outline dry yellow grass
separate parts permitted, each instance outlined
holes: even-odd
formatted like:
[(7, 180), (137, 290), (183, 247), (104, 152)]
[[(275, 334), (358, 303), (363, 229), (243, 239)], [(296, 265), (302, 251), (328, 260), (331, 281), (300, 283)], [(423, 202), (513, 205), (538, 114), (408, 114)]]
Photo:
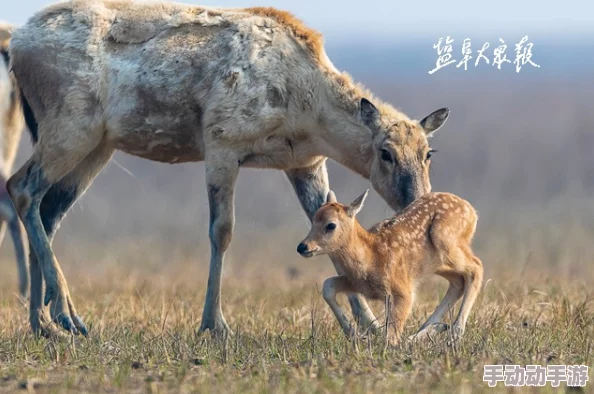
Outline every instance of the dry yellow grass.
[[(362, 79), (379, 95), (414, 114), (424, 114), (428, 108), (448, 105), (455, 115), (432, 142), (438, 151), (431, 171), (435, 191), (451, 191), (472, 202), (480, 213), (475, 250), (484, 263), (487, 283), (471, 315), (465, 337), (458, 350), (441, 343), (426, 347), (412, 347), (408, 342), (385, 352), (382, 337), (358, 343), (358, 348), (345, 339), (319, 292), (321, 282), (333, 272), (327, 257), (305, 262), (293, 249), (308, 232), (308, 224), (289, 184), (279, 172), (242, 170), (237, 189), (237, 229), (225, 267), (223, 306), (226, 318), (237, 334), (225, 344), (194, 335), (200, 319), (207, 277), (208, 253), (208, 208), (202, 164), (167, 166), (121, 155), (101, 175), (64, 222), (55, 242), (55, 251), (65, 271), (76, 306), (91, 329), (89, 339), (75, 338), (73, 344), (36, 339), (28, 332), (26, 308), (16, 298), (16, 277), (12, 253), (0, 261), (0, 392), (13, 392), (27, 386), (41, 392), (392, 392), (397, 391), (494, 392), (481, 381), (484, 363), (588, 364), (592, 369), (594, 253), (594, 176), (591, 89), (580, 79), (482, 82), (476, 78), (422, 82), (389, 74), (399, 68), (391, 66), (389, 72)], [(413, 332), (435, 307), (448, 286), (441, 280), (423, 286), (404, 336)], [(332, 162), (329, 176), (339, 199), (353, 199), (370, 185)], [(360, 217), (367, 226), (392, 214), (374, 193)], [(25, 137), (19, 163), (28, 157), (29, 142)], [(2, 251), (10, 250), (10, 241), (5, 240)], [(375, 305), (379, 316), (384, 306)]]
[[(109, 266), (99, 273), (75, 267), (67, 270), (74, 299), (90, 328), (89, 338), (74, 337), (70, 342), (34, 338), (28, 331), (25, 307), (17, 297), (13, 271), (4, 268), (0, 280), (0, 393), (27, 389), (39, 392), (318, 392), (379, 392), (414, 391), (468, 392), (491, 391), (482, 380), (483, 364), (588, 364), (592, 368), (594, 329), (594, 312), (590, 301), (594, 295), (592, 288), (579, 280), (568, 283), (534, 272), (526, 272), (519, 279), (500, 276), (488, 279), (470, 318), (464, 340), (456, 347), (448, 346), (446, 335), (435, 342), (419, 346), (404, 341), (397, 348), (386, 348), (384, 338), (378, 337), (351, 342), (344, 337), (319, 292), (319, 283), (325, 273), (294, 279), (294, 272), (285, 273), (281, 270), (260, 271), (260, 280), (248, 280), (230, 274), (225, 280), (223, 308), (235, 334), (225, 342), (197, 335), (204, 293), (205, 273), (185, 263), (170, 263), (167, 267)], [(437, 280), (424, 284), (403, 338), (415, 330), (433, 309), (447, 288), (445, 281)], [(383, 305), (374, 306), (382, 320)]]

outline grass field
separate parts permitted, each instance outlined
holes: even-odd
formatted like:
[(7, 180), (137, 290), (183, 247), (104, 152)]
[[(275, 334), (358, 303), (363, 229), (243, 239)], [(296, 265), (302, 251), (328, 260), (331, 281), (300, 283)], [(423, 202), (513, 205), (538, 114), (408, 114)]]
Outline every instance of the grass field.
[[(445, 74), (424, 84), (389, 74), (360, 79), (376, 92), (417, 118), (446, 105), (452, 109), (452, 118), (431, 144), (438, 150), (432, 169), (433, 190), (454, 192), (474, 203), (480, 218), (474, 245), (485, 266), (485, 286), (472, 312), (464, 339), (455, 349), (447, 345), (447, 336), (425, 346), (402, 342), (399, 347), (385, 349), (383, 337), (351, 343), (343, 335), (320, 294), (321, 282), (334, 272), (327, 257), (302, 260), (294, 249), (307, 232), (308, 224), (291, 188), (280, 171), (242, 170), (237, 187), (237, 226), (224, 269), (223, 310), (236, 335), (223, 342), (197, 335), (207, 279), (208, 257), (208, 207), (203, 164), (165, 165), (118, 154), (68, 216), (56, 237), (55, 250), (63, 268), (77, 309), (90, 327), (90, 337), (57, 342), (33, 338), (28, 329), (26, 306), (16, 296), (16, 271), (7, 236), (0, 260), (0, 392), (34, 390), (38, 392), (286, 392), (342, 393), (383, 392), (495, 392), (482, 382), (483, 364), (588, 364), (592, 370), (594, 331), (594, 242), (594, 154), (594, 113), (591, 109), (590, 75), (531, 81), (512, 79), (499, 84), (465, 77), (448, 82)], [(443, 297), (447, 284), (437, 279), (422, 286), (404, 337), (414, 332)], [(331, 162), (329, 179), (340, 200), (349, 201), (369, 187), (369, 182)], [(374, 193), (359, 217), (366, 226), (391, 215), (391, 209)], [(18, 165), (28, 158), (31, 143), (24, 137)], [(382, 320), (382, 304), (373, 307)], [(583, 391), (592, 391), (593, 381)]]
[[(344, 337), (319, 292), (319, 284), (325, 275), (313, 280), (295, 279), (292, 271), (273, 280), (263, 273), (260, 281), (247, 281), (231, 276), (225, 280), (223, 308), (235, 334), (225, 341), (197, 335), (204, 293), (205, 275), (193, 266), (176, 263), (164, 270), (109, 266), (101, 275), (89, 275), (87, 270), (67, 269), (74, 300), (90, 328), (89, 338), (75, 337), (64, 340), (36, 339), (28, 330), (25, 307), (15, 294), (14, 273), (5, 268), (0, 283), (0, 392), (31, 390), (38, 392), (280, 392), (348, 393), (413, 391), (420, 392), (492, 392), (482, 380), (483, 364), (588, 364), (592, 369), (594, 353), (594, 313), (591, 302), (594, 292), (586, 283), (579, 280), (569, 283), (537, 272), (525, 272), (522, 277), (510, 278), (503, 276), (488, 277), (470, 319), (464, 339), (456, 347), (449, 346), (447, 335), (425, 344), (413, 344), (405, 340), (398, 347), (388, 348), (382, 336), (350, 341)], [(446, 282), (429, 280), (421, 289), (405, 334), (411, 334), (431, 312), (445, 292)], [(373, 305), (377, 314), (383, 321), (383, 305)]]

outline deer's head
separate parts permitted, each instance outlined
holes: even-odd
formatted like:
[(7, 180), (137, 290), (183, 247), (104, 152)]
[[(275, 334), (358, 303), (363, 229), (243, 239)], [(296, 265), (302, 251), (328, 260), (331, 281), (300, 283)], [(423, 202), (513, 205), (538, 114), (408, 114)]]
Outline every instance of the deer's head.
[(346, 205), (341, 204), (336, 201), (335, 195), (331, 190), (328, 194), (326, 203), (317, 211), (312, 220), (311, 230), (307, 236), (297, 247), (297, 252), (305, 257), (311, 257), (317, 255), (331, 253), (343, 248), (350, 246), (353, 232), (357, 224), (355, 216), (361, 209), (368, 194), (368, 190), (350, 204)]
[(433, 135), (446, 121), (449, 115), (449, 109), (443, 108), (435, 111), (420, 121), (406, 119), (395, 121), (388, 115), (381, 114), (379, 110), (368, 100), (362, 99), (360, 105), (360, 121), (371, 130), (372, 138), (373, 159), (370, 172), (370, 180), (374, 188), (394, 210), (399, 210), (407, 206), (421, 196), (431, 191), (431, 186), (429, 173), (433, 151), (429, 145), (429, 140)]

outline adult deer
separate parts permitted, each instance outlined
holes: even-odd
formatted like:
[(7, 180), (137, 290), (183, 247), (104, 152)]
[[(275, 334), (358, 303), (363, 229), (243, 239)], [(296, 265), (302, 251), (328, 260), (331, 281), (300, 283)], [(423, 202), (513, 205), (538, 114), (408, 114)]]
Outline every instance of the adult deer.
[[(87, 328), (77, 314), (64, 276), (50, 246), (56, 229), (64, 215), (118, 149), (147, 159), (169, 163), (205, 161), (210, 217), (209, 235), (211, 243), (210, 271), (201, 327), (221, 334), (229, 330), (221, 310), (221, 270), (234, 226), (234, 187), (240, 167), (274, 168), (285, 171), (309, 219), (323, 203), (329, 190), (325, 160), (331, 158), (371, 180), (374, 187), (393, 208), (400, 209), (430, 190), (428, 137), (446, 121), (448, 109), (439, 109), (419, 122), (372, 97), (370, 93), (335, 68), (324, 52), (321, 36), (285, 12), (270, 8), (214, 9), (169, 3), (154, 4), (102, 0), (59, 3), (39, 12), (14, 34), (11, 47), (12, 65), (23, 94), (26, 119), (36, 143), (33, 155), (9, 181), (9, 192), (26, 227), (33, 253), (30, 258), (31, 286), (30, 322), (35, 333), (47, 325), (42, 305), (41, 276), (46, 282), (45, 305), (51, 303), (51, 317), (66, 330), (87, 333)], [(363, 324), (372, 324), (375, 320), (363, 298), (350, 298), (355, 313)]]
[(0, 158), (0, 243), (3, 239), (7, 225), (13, 241), (19, 279), (19, 289), (21, 296), (25, 297), (28, 289), (28, 281), (27, 260), (23, 238), (24, 232), (15, 209), (6, 188), (6, 182), (10, 176), (23, 130), (25, 126), (20, 101), (20, 95), (16, 88), (15, 80), (9, 69), (9, 59), (8, 50), (13, 26), (0, 21)]

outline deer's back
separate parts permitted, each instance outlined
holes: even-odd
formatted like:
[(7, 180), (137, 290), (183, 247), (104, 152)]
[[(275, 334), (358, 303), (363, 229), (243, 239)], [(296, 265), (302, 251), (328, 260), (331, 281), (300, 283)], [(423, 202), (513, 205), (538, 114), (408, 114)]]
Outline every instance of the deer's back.
[[(170, 149), (180, 146), (191, 147), (202, 139), (200, 125), (216, 132), (226, 130), (246, 134), (253, 138), (279, 127), (279, 122), (286, 119), (291, 100), (302, 102), (311, 94), (304, 85), (316, 71), (322, 59), (321, 39), (283, 12), (269, 9), (211, 9), (171, 3), (141, 3), (117, 1), (77, 1), (57, 4), (41, 11), (14, 33), (11, 49), (15, 74), (40, 124), (45, 116), (56, 117), (64, 102), (77, 102), (77, 111), (90, 116), (103, 116), (118, 137), (124, 132), (140, 140), (146, 135), (176, 130), (175, 135), (160, 136), (152, 145), (173, 139)], [(197, 145), (196, 152), (187, 151), (190, 156), (199, 154)]]
[(455, 195), (448, 193), (430, 193), (423, 196), (414, 202), (401, 213), (374, 226), (370, 231), (377, 234), (378, 244), (377, 248), (386, 256), (384, 260), (390, 262), (389, 270), (396, 272), (409, 272), (413, 277), (427, 269), (431, 271), (427, 263), (432, 260), (438, 247), (447, 247), (461, 243), (469, 244), (476, 228), (477, 216), (476, 212), (470, 203)]

